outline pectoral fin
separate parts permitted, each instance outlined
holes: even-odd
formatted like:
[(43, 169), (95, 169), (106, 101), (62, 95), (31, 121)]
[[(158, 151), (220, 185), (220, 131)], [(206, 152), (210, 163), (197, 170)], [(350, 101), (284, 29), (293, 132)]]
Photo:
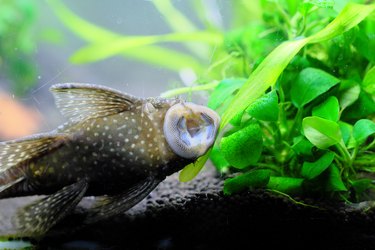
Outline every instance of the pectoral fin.
[(98, 221), (103, 220), (126, 211), (138, 203), (146, 197), (160, 182), (160, 181), (152, 177), (150, 177), (141, 182), (119, 195), (108, 197), (102, 200), (95, 204), (86, 218), (85, 223), (93, 223)]
[(42, 236), (53, 226), (62, 219), (77, 205), (84, 195), (88, 187), (86, 180), (81, 180), (81, 181), (65, 187), (54, 194), (37, 201), (25, 207), (20, 209), (14, 219), (14, 223), (18, 231), (21, 236), (34, 237)]

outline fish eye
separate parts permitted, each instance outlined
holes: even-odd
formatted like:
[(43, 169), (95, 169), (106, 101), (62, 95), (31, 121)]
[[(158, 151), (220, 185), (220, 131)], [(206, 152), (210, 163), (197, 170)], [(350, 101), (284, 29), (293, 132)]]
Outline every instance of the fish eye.
[(197, 158), (207, 152), (214, 142), (219, 123), (219, 116), (212, 110), (206, 107), (191, 103), (180, 103), (172, 106), (167, 112), (164, 120), (164, 124), (163, 128), (165, 137), (168, 144), (174, 153), (184, 158), (191, 159)]

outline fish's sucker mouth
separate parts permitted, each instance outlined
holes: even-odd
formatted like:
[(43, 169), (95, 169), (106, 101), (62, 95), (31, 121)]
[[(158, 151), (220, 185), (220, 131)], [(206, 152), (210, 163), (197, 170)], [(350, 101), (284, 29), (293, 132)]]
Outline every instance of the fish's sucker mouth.
[(164, 134), (169, 145), (175, 153), (184, 158), (195, 159), (206, 153), (209, 148), (213, 145), (217, 132), (220, 119), (216, 112), (206, 107), (191, 103), (181, 103), (171, 107), (167, 112), (164, 122)]

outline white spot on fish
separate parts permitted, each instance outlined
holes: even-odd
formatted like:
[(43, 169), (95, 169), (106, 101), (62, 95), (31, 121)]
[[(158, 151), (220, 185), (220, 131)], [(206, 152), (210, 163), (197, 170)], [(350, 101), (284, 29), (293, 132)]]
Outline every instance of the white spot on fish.
[(126, 128), (127, 126), (127, 124), (125, 124), (117, 128), (117, 130), (121, 130)]

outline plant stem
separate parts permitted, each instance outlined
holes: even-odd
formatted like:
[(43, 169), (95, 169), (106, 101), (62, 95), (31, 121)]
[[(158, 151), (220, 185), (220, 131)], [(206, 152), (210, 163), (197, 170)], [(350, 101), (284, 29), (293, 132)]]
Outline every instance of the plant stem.
[(257, 163), (257, 166), (260, 168), (264, 168), (272, 170), (277, 173), (280, 174), (281, 170), (280, 172), (280, 168), (272, 164), (262, 163)]
[(354, 148), (354, 149), (350, 157), (351, 164), (352, 164), (356, 157), (359, 149), (359, 147), (357, 144)]
[(189, 87), (185, 87), (173, 89), (162, 93), (160, 96), (164, 98), (172, 97), (183, 94), (188, 93), (199, 91), (208, 90), (215, 88), (219, 83), (220, 82), (212, 82), (214, 83), (203, 84), (205, 85), (200, 85)]
[(336, 147), (340, 153), (344, 160), (343, 164), (344, 166), (348, 166), (348, 169), (346, 169), (343, 170), (347, 173), (348, 170), (353, 174), (357, 173), (354, 171), (352, 161), (350, 154), (347, 149), (344, 143), (342, 142), (336, 144)]
[(303, 112), (303, 108), (299, 108), (295, 117), (293, 121), (293, 123), (289, 131), (289, 133), (287, 137), (288, 142), (290, 140), (291, 140), (294, 135), (295, 129), (296, 131), (299, 127), (300, 126)]
[(298, 205), (303, 205), (301, 206), (309, 207), (322, 210), (326, 210), (322, 208), (317, 206), (311, 205), (298, 201), (294, 199), (289, 195), (283, 192), (277, 190), (271, 189), (265, 189), (267, 190), (283, 196), (287, 198), (293, 202), (294, 203)]
[(224, 63), (233, 57), (232, 53), (229, 54), (221, 59), (217, 61), (211, 65), (209, 67), (207, 70), (207, 72), (210, 72), (211, 71), (218, 66)]
[(365, 151), (370, 149), (375, 146), (375, 138), (372, 142), (362, 149)]

